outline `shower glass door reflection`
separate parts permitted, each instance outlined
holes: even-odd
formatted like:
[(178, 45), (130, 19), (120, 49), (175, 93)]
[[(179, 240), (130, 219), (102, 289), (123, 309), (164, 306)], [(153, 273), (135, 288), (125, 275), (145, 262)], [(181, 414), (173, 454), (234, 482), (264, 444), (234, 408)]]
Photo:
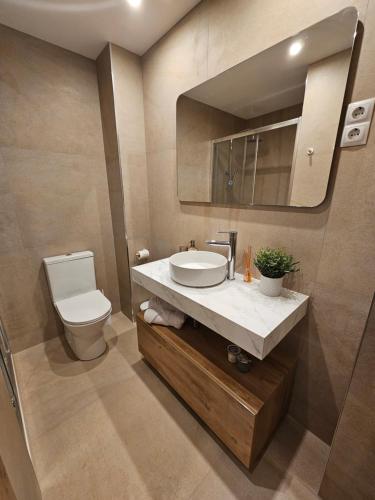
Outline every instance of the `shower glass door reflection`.
[(293, 162), (299, 119), (294, 119), (292, 123), (283, 122), (249, 132), (244, 132), (213, 141), (212, 172), (212, 202), (220, 204), (239, 205), (288, 205), (293, 179)]
[(296, 141), (297, 124), (277, 128), (264, 131), (258, 134), (259, 141), (255, 175), (253, 205), (289, 205), (289, 195), (292, 185), (292, 174), (294, 153)]
[(212, 182), (212, 202), (220, 204), (251, 204), (254, 194), (254, 181), (256, 160), (258, 141), (258, 136), (252, 135), (235, 138), (231, 138), (213, 143), (213, 159)]

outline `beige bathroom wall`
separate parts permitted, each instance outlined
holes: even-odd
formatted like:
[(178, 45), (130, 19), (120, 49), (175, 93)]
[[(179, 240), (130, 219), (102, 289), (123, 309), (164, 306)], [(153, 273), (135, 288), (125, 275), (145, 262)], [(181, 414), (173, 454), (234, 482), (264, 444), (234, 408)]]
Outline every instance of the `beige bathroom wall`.
[(119, 295), (103, 145), (95, 63), (88, 59), (6, 27), (0, 25), (0, 292), (0, 312), (14, 351), (21, 350), (55, 336), (62, 331), (61, 324), (53, 308), (42, 263), (42, 257), (89, 249), (94, 251), (98, 286), (111, 301), (114, 312), (119, 310)]
[[(277, 129), (267, 132), (261, 134), (261, 141), (259, 144), (256, 176), (254, 198), (256, 204), (281, 205), (289, 205), (288, 196), (296, 136), (296, 125)], [(292, 106), (263, 115), (248, 120), (248, 128), (252, 129), (296, 118), (301, 116), (303, 102)]]
[(109, 194), (116, 260), (119, 286), (119, 293), (122, 312), (130, 318), (133, 316), (129, 258), (126, 229), (125, 214), (125, 204), (117, 126), (114, 96), (113, 79), (111, 55), (111, 47), (109, 43), (103, 50), (96, 61), (102, 125)]
[[(138, 263), (136, 256), (137, 251), (144, 248), (150, 249), (150, 226), (148, 184), (146, 157), (144, 112), (143, 93), (142, 68), (140, 57), (118, 46), (111, 44), (110, 48), (116, 123), (125, 207), (125, 223), (130, 267)], [(132, 282), (132, 301), (134, 313), (138, 310), (138, 304), (143, 300), (144, 294), (143, 290)]]
[[(299, 129), (297, 147), (290, 194), (290, 205), (295, 206), (308, 206), (313, 207), (318, 205), (324, 200), (332, 161), (332, 156), (335, 146), (338, 125), (340, 117), (351, 57), (351, 49), (330, 56), (309, 66), (307, 76), (301, 121)], [(312, 147), (314, 151), (312, 156), (308, 156), (306, 151)]]
[(375, 134), (373, 125), (366, 147), (336, 150), (330, 193), (326, 202), (318, 209), (239, 209), (179, 203), (177, 196), (176, 143), (176, 101), (179, 95), (216, 74), (349, 5), (356, 5), (364, 25), (364, 36), (352, 98), (361, 99), (375, 95), (375, 0), (298, 2), (293, 0), (276, 1), (242, 0), (204, 0), (143, 56), (143, 74), (147, 155), (150, 203), (152, 249), (154, 259), (167, 256), (191, 239), (196, 239), (200, 248), (205, 248), (203, 240), (214, 237), (217, 230), (238, 229), (238, 264), (240, 268), (244, 246), (250, 243), (255, 250), (264, 245), (283, 246), (301, 261), (301, 271), (286, 284), (311, 295), (308, 317), (288, 337), (291, 347), (299, 348), (299, 362), (290, 411), (303, 424), (327, 442), (331, 441), (348, 384), (355, 357), (370, 305), (375, 278), (372, 262), (375, 251), (375, 239), (373, 219), (375, 194), (375, 172), (372, 159), (375, 152)]
[(375, 368), (375, 300), (371, 308), (349, 389), (335, 434), (320, 492), (320, 496), (325, 500), (334, 500), (338, 499), (346, 500), (374, 498), (375, 488), (375, 477), (374, 473), (375, 453), (374, 447), (375, 439), (375, 380), (374, 376)]
[(260, 134), (257, 158), (254, 200), (254, 204), (273, 205), (288, 205), (288, 190), (292, 166), (297, 125), (292, 126), (283, 127), (268, 131)]
[(220, 110), (182, 95), (178, 100), (176, 108), (177, 134), (178, 188), (178, 198), (182, 201), (191, 201), (210, 202), (212, 198), (212, 144), (211, 140), (238, 132), (246, 128), (246, 121), (229, 113)]

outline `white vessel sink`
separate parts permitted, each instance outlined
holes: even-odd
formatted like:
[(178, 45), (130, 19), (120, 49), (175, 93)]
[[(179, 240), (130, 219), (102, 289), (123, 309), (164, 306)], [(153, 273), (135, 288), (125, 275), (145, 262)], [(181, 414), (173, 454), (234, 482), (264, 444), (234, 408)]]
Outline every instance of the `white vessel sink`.
[(171, 278), (178, 283), (191, 287), (206, 287), (216, 285), (224, 281), (227, 275), (227, 259), (220, 254), (214, 252), (204, 251), (189, 251), (173, 254), (169, 260), (169, 269)]

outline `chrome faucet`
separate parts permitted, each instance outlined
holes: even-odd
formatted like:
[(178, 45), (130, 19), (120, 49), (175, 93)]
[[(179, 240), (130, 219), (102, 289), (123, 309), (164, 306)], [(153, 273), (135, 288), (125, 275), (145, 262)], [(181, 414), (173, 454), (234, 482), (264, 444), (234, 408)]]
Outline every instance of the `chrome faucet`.
[(229, 234), (229, 240), (207, 240), (206, 243), (211, 246), (228, 247), (228, 264), (227, 279), (231, 280), (235, 280), (235, 271), (236, 253), (237, 235), (237, 231), (218, 231), (219, 234)]

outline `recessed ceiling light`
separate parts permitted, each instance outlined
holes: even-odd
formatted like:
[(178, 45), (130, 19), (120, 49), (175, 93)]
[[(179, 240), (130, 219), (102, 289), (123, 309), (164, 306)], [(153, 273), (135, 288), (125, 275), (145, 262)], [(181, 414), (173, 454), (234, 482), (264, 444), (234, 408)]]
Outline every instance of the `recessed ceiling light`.
[(142, 0), (127, 0), (128, 4), (132, 7), (136, 8), (140, 6)]
[(298, 40), (291, 44), (289, 48), (289, 52), (290, 56), (295, 56), (300, 53), (303, 47), (303, 45), (302, 41)]

